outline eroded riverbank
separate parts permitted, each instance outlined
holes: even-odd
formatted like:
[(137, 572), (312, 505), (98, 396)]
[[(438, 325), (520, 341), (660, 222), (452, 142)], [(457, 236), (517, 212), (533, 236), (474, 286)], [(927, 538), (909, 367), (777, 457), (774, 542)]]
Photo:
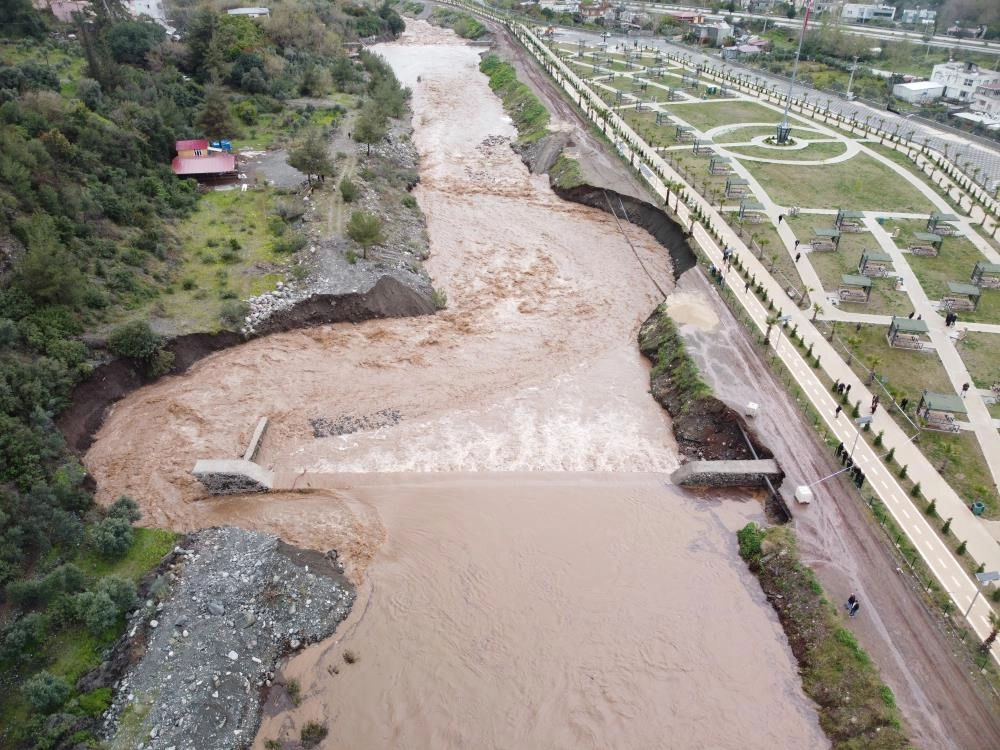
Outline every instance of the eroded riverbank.
[[(146, 521), (183, 529), (226, 522), (276, 532), (294, 543), (340, 551), (349, 575), (363, 587), (347, 629), (293, 661), (285, 677), (299, 679), (305, 698), (296, 711), (278, 692), (255, 746), (277, 737), (290, 742), (306, 720), (327, 722), (331, 747), (658, 746), (674, 738), (710, 747), (821, 747), (825, 745), (773, 614), (736, 557), (732, 531), (761, 512), (755, 503), (695, 501), (667, 487), (665, 473), (678, 464), (668, 418), (648, 394), (648, 367), (634, 345), (637, 328), (673, 283), (669, 259), (651, 235), (626, 226), (634, 252), (611, 216), (553, 196), (544, 177), (532, 177), (508, 145), (513, 131), (477, 69), (478, 55), (449, 34), (416, 23), (402, 44), (379, 48), (414, 94), (415, 138), (422, 160), (422, 182), (415, 192), (427, 218), (432, 251), (427, 270), (449, 297), (449, 309), (432, 317), (371, 321), (278, 334), (211, 356), (182, 376), (160, 381), (117, 404), (85, 458), (105, 499), (129, 492), (143, 503)], [(196, 458), (239, 454), (259, 415), (273, 419), (259, 460), (312, 492), (206, 501), (189, 473)], [(314, 422), (374, 424), (382, 415), (382, 426), (329, 437), (315, 437)], [(341, 658), (346, 644), (357, 653), (353, 665)]]

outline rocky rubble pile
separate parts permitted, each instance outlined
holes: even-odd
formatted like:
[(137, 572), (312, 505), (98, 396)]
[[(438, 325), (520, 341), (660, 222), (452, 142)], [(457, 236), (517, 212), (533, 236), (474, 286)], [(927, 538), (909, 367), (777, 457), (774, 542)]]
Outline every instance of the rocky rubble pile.
[(275, 536), (232, 528), (214, 528), (195, 533), (176, 554), (161, 578), (169, 592), (162, 602), (148, 600), (130, 622), (129, 639), (118, 647), (142, 656), (115, 685), (115, 700), (105, 719), (103, 733), (110, 747), (137, 750), (224, 750), (249, 747), (257, 730), (262, 698), (272, 681), (281, 656), (330, 635), (349, 612), (355, 592), (343, 576), (334, 550), (324, 555), (288, 547)]
[(242, 333), (249, 335), (255, 332), (260, 325), (267, 320), (276, 312), (290, 308), (302, 300), (308, 297), (310, 292), (306, 290), (299, 290), (282, 282), (278, 282), (276, 289), (249, 299), (247, 302), (249, 309), (242, 328)]
[(383, 427), (396, 425), (402, 420), (402, 416), (398, 410), (387, 408), (368, 414), (361, 415), (343, 414), (333, 418), (327, 418), (323, 417), (310, 419), (314, 437), (318, 438), (345, 435), (360, 431), (373, 430)]

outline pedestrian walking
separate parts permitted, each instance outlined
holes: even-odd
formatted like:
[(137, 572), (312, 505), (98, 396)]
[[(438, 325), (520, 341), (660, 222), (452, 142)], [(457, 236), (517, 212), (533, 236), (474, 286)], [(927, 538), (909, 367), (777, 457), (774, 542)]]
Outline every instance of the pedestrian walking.
[(913, 319), (914, 315), (915, 315), (915, 311), (911, 311), (911, 312), (908, 317), (909, 319)]
[(751, 282), (747, 281), (745, 287), (745, 292), (748, 293), (750, 289), (750, 283)]
[(899, 405), (901, 409), (905, 412), (909, 402), (908, 398), (903, 398), (900, 403)]
[(851, 384), (846, 384), (844, 394), (847, 395), (848, 395), (851, 389)]
[(965, 398), (968, 391), (970, 387), (970, 383), (967, 382), (963, 384), (962, 389), (962, 398)]
[(851, 617), (854, 617), (857, 612), (859, 608), (859, 601), (855, 594), (852, 593), (845, 604), (845, 608), (848, 612)]
[(849, 612), (851, 618), (855, 617), (859, 609), (860, 605), (859, 601), (855, 600), (853, 603)]
[(801, 257), (801, 253), (797, 253), (794, 259), (797, 264), (798, 261)]
[(838, 404), (835, 410), (835, 418), (838, 418), (842, 410), (842, 406)]

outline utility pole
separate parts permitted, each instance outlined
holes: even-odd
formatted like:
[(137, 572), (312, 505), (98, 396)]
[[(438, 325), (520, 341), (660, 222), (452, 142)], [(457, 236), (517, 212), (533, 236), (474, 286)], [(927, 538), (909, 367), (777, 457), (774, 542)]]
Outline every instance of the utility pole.
[(792, 74), (789, 86), (789, 91), (781, 123), (777, 126), (776, 141), (779, 144), (785, 144), (788, 140), (790, 133), (790, 127), (788, 123), (787, 116), (789, 111), (796, 78), (798, 65), (805, 34), (813, 4), (813, 0), (807, 0), (805, 8), (806, 12), (804, 17), (798, 46), (793, 66)]
[(859, 58), (857, 55), (853, 57), (854, 62), (851, 69), (849, 81), (847, 88), (846, 94), (846, 98), (849, 102), (853, 100), (852, 90), (853, 80), (856, 71)]

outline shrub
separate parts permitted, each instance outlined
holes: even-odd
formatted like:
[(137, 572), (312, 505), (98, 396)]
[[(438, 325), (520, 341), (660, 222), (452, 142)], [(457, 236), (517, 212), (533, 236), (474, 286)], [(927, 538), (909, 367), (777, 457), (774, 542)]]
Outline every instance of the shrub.
[(356, 184), (347, 177), (346, 176), (341, 179), (339, 184), (339, 188), (343, 201), (349, 203), (353, 202), (359, 197), (359, 190)]
[(749, 563), (754, 564), (758, 563), (761, 555), (762, 548), (763, 530), (755, 523), (751, 522), (737, 532), (737, 536), (740, 556)]
[(937, 515), (936, 504), (936, 500), (932, 500), (925, 508), (925, 514), (932, 517)]
[(238, 300), (228, 300), (221, 306), (220, 318), (224, 325), (231, 326), (237, 326), (242, 324), (249, 312), (249, 306), (245, 302)]
[(446, 309), (448, 305), (448, 299), (445, 291), (435, 289), (432, 293), (431, 298), (433, 303), (438, 310)]
[(159, 347), (161, 342), (161, 337), (154, 332), (146, 321), (137, 320), (123, 325), (113, 330), (108, 339), (108, 348), (114, 355), (142, 360), (146, 360), (152, 357)]
[(417, 199), (411, 194), (406, 194), (402, 199), (402, 205), (409, 209), (417, 209), (418, 205)]
[(120, 613), (118, 608), (107, 592), (101, 591), (86, 591), (74, 596), (74, 603), (78, 620), (82, 621), (93, 634), (98, 635), (116, 624)]
[(964, 539), (956, 549), (956, 553), (960, 556), (966, 555), (967, 549), (967, 543)]
[(52, 674), (46, 671), (41, 671), (26, 681), (22, 690), (24, 697), (34, 710), (47, 714), (52, 713), (64, 703), (70, 694), (70, 687), (63, 678)]
[(147, 372), (152, 377), (158, 377), (168, 373), (173, 369), (175, 361), (175, 357), (174, 353), (161, 348), (156, 351), (147, 363)]
[(921, 489), (920, 482), (917, 482), (911, 489), (910, 493), (912, 497), (919, 498), (921, 495)]
[(899, 478), (904, 479), (907, 477), (908, 469), (908, 465), (904, 464), (900, 469), (898, 473)]
[(107, 517), (113, 517), (126, 518), (131, 524), (141, 519), (142, 514), (137, 503), (132, 499), (126, 496), (120, 496), (107, 510)]
[(946, 536), (949, 534), (952, 520), (950, 516), (945, 522), (942, 528), (942, 534)]
[(358, 658), (356, 654), (351, 650), (344, 650), (342, 657), (346, 664), (353, 664), (357, 662)]
[(110, 687), (104, 687), (81, 695), (76, 699), (81, 710), (87, 715), (93, 717), (101, 716), (110, 706), (112, 698), (112, 691)]
[(16, 662), (26, 662), (33, 656), (33, 650), (45, 636), (45, 624), (41, 615), (37, 613), (29, 613), (9, 624), (3, 631), (2, 641), (0, 641), (0, 658)]
[(281, 254), (292, 254), (297, 252), (303, 248), (307, 242), (306, 236), (298, 232), (294, 232), (289, 235), (276, 239), (274, 246), (274, 252)]
[(115, 605), (120, 613), (127, 612), (135, 606), (137, 597), (137, 591), (135, 583), (131, 580), (117, 575), (109, 575), (99, 580), (96, 591), (106, 594)]
[(299, 706), (302, 700), (301, 691), (301, 687), (299, 681), (291, 678), (285, 685), (285, 688), (290, 700), (295, 706)]
[(303, 726), (300, 732), (300, 737), (303, 748), (312, 748), (317, 746), (328, 735), (328, 730), (325, 725), (319, 723), (314, 721), (309, 721)]
[(131, 522), (126, 518), (111, 516), (94, 525), (91, 530), (91, 540), (95, 550), (108, 557), (121, 557), (127, 552), (133, 542), (134, 534)]

